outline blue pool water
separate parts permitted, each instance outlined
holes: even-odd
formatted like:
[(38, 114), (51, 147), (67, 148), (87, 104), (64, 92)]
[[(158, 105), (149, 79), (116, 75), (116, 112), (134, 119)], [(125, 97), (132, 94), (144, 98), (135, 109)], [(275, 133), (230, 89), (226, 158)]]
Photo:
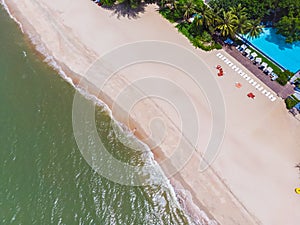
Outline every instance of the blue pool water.
[(291, 71), (295, 73), (300, 69), (300, 41), (296, 42), (292, 44), (285, 43), (285, 38), (281, 35), (276, 34), (276, 29), (272, 28), (263, 28), (264, 32), (258, 38), (252, 39), (245, 37), (244, 38), (248, 41), (254, 46), (282, 67)]

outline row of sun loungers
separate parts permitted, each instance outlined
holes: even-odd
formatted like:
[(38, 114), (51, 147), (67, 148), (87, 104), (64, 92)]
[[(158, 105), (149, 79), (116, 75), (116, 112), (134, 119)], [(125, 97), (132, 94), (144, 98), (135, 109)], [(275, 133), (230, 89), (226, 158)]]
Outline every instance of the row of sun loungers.
[(272, 102), (276, 100), (276, 97), (269, 91), (265, 89), (264, 88), (260, 83), (251, 78), (251, 76), (247, 74), (233, 63), (225, 56), (221, 53), (217, 53), (217, 57), (223, 61), (226, 64), (234, 71), (239, 75), (242, 77), (257, 90), (259, 91), (271, 100)]
[(251, 54), (251, 50), (247, 48), (248, 47), (244, 44), (240, 46), (237, 46), (236, 48), (237, 50), (241, 52), (241, 53), (252, 61), (253, 61), (254, 64), (258, 65), (259, 68), (267, 75), (271, 75), (272, 78), (270, 79), (275, 80), (279, 77), (274, 72), (273, 74), (273, 69), (270, 67), (269, 67), (267, 63), (263, 62), (262, 63), (262, 58), (256, 56), (258, 56), (256, 52), (252, 52)]

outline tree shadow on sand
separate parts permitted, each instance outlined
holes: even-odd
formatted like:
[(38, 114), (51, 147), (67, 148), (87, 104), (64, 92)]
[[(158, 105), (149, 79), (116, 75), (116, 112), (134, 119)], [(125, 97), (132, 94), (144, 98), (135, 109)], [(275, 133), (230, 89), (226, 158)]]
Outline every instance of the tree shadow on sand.
[(111, 6), (101, 6), (105, 9), (112, 11), (112, 15), (117, 15), (118, 20), (121, 17), (126, 17), (130, 19), (135, 19), (139, 18), (139, 14), (145, 12), (145, 7), (146, 7), (148, 3), (142, 3), (136, 8), (131, 8), (128, 4), (120, 3), (122, 4), (118, 4)]

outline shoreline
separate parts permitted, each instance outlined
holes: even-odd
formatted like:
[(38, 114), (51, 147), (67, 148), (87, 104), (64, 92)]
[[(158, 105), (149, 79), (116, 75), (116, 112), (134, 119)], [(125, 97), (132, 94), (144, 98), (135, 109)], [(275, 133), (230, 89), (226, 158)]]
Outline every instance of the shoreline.
[[(135, 120), (133, 123), (136, 127), (129, 126), (117, 120), (112, 114), (111, 108), (112, 100), (107, 96), (101, 96), (97, 95), (97, 88), (91, 83), (87, 81), (87, 85), (88, 89), (83, 89), (79, 86), (80, 80), (85, 79), (73, 71), (67, 66), (63, 63), (56, 59), (52, 56), (50, 51), (46, 48), (45, 49), (44, 43), (39, 40), (31, 38), (35, 31), (28, 22), (25, 27), (18, 19), (18, 16), (23, 17), (20, 15), (14, 16), (11, 12), (8, 5), (6, 4), (5, 0), (1, 0), (0, 4), (2, 5), (10, 17), (19, 27), (21, 31), (24, 35), (24, 38), (27, 39), (29, 46), (31, 46), (33, 51), (37, 53), (37, 56), (41, 58), (46, 64), (52, 68), (67, 82), (77, 91), (79, 91), (83, 96), (88, 97), (96, 98), (97, 99), (95, 103), (99, 106), (104, 108), (109, 111), (111, 119), (120, 124), (121, 125), (125, 125), (131, 132), (135, 129), (138, 129), (134, 133), (134, 135), (139, 141), (145, 145), (150, 149), (148, 145), (140, 140), (147, 136), (139, 124)], [(166, 177), (171, 193), (172, 191), (175, 195), (176, 200), (179, 204), (182, 209), (193, 222), (201, 221), (200, 224), (206, 225), (215, 225), (214, 219), (210, 212), (206, 210), (204, 206), (199, 202), (197, 203), (204, 207), (199, 208), (193, 201), (189, 190), (186, 189), (180, 184), (185, 181), (181, 178), (175, 179), (170, 179)], [(150, 150), (154, 156), (155, 163), (159, 166), (156, 160), (158, 158), (164, 157), (162, 151), (154, 151)]]
[[(185, 189), (191, 193), (192, 197), (190, 197), (192, 202), (190, 203), (191, 209), (193, 204), (200, 206), (201, 210), (205, 211), (209, 217), (214, 217), (215, 220), (219, 222), (219, 224), (227, 224), (224, 222), (233, 221), (229, 218), (221, 218), (224, 217), (223, 212), (220, 212), (219, 219), (216, 219), (214, 213), (216, 213), (217, 212), (211, 213), (210, 210), (205, 205), (205, 201), (201, 201), (196, 195), (193, 191), (195, 192), (195, 187), (193, 187), (189, 184), (185, 182), (184, 176), (185, 175), (183, 175), (179, 173), (173, 177), (168, 179), (174, 188), (176, 193), (176, 195), (181, 192), (180, 191), (180, 186), (182, 185)], [(232, 196), (233, 193), (228, 193), (225, 195), (224, 193), (224, 196), (234, 202), (235, 203), (229, 203), (236, 207), (241, 211), (236, 213), (242, 216), (240, 217), (242, 218), (234, 217), (238, 220), (234, 223), (237, 224), (239, 223), (237, 221), (249, 221), (246, 223), (242, 223), (245, 224), (260, 224), (256, 218), (248, 212), (243, 211), (248, 208), (244, 206), (242, 207), (241, 206), (242, 200), (239, 204), (235, 201), (240, 199), (235, 196), (236, 195)], [(66, 77), (62, 76), (67, 80), (70, 76), (74, 83), (73, 86), (78, 84), (78, 80), (76, 80), (81, 78), (79, 74), (75, 72), (69, 67), (60, 61), (57, 60), (55, 56), (52, 56), (54, 61), (52, 62), (58, 63), (57, 67), (58, 65), (64, 72)], [(222, 179), (218, 172), (219, 169), (220, 171), (220, 166), (216, 172), (215, 169), (211, 168), (203, 176), (204, 180), (209, 178), (209, 182), (216, 183), (220, 183), (216, 186), (218, 187), (222, 187), (222, 186), (227, 183), (222, 183)], [(136, 127), (138, 128), (136, 133), (136, 137), (140, 140), (144, 139), (148, 136), (146, 132), (144, 132), (143, 126), (133, 119), (129, 118), (133, 121), (130, 125), (125, 123), (126, 126), (132, 130)], [(155, 160), (159, 159), (164, 157), (164, 151), (161, 149), (155, 149), (155, 151), (151, 150), (155, 156)], [(113, 100), (108, 98), (110, 97), (108, 96), (103, 96), (99, 99), (107, 104), (110, 109), (112, 104), (113, 104)], [(34, 29), (32, 30), (29, 29), (30, 23), (21, 25), (25, 28), (25, 33), (27, 36), (26, 32), (32, 32), (34, 35)], [(116, 121), (120, 121), (121, 123), (125, 122), (120, 119), (120, 118), (114, 116), (112, 117), (116, 119)], [(93, 94), (92, 88), (93, 89), (89, 83), (89, 88), (91, 87), (89, 91), (89, 93)], [(15, 10), (17, 10), (12, 8), (14, 10), (11, 10), (12, 14), (17, 14)], [(216, 173), (219, 177), (216, 181), (215, 175), (210, 175)], [(22, 17), (21, 13), (20, 15), (15, 15), (18, 19), (18, 16), (22, 19)], [(40, 52), (39, 49), (35, 49), (39, 52), (43, 55), (43, 52)], [(48, 51), (49, 55), (51, 55), (51, 51)], [(60, 71), (60, 69), (56, 67), (56, 70)], [(194, 157), (200, 157), (200, 156), (198, 154)], [(243, 218), (242, 217), (246, 215), (246, 216), (247, 217)], [(33, 45), (36, 46), (35, 44), (33, 41)], [(47, 52), (47, 48), (45, 47), (46, 52)], [(52, 65), (54, 68), (55, 68), (55, 65)], [(180, 182), (177, 185), (176, 182)], [(225, 193), (228, 190), (224, 190)], [(201, 206), (205, 206), (202, 209)], [(214, 208), (211, 205), (210, 208)], [(220, 217), (221, 219), (223, 221), (220, 221)], [(43, 41), (40, 42), (43, 44)], [(48, 63), (49, 64), (46, 60), (44, 61)], [(131, 125), (134, 124), (134, 127)], [(29, 38), (30, 40), (30, 36), (29, 34)], [(24, 21), (23, 19), (20, 20)], [(186, 203), (185, 201), (183, 204)], [(126, 83), (126, 81), (123, 82)], [(212, 178), (209, 177), (212, 176)], [(184, 185), (181, 184), (184, 183)], [(12, 4), (14, 3), (9, 3)], [(185, 174), (187, 173), (182, 173)], [(229, 188), (228, 189), (231, 191)], [(201, 192), (204, 193), (206, 192)], [(51, 66), (51, 62), (50, 65)]]
[[(201, 221), (200, 224), (202, 223), (210, 225), (210, 224), (214, 225), (216, 220), (217, 224), (221, 224), (206, 208), (201, 202), (194, 198), (191, 194), (192, 188), (187, 188), (188, 184), (187, 184), (179, 173), (176, 178), (172, 177), (167, 179), (171, 185), (171, 187), (175, 193), (178, 202), (182, 208), (193, 221)], [(18, 21), (18, 16), (22, 17), (22, 15), (14, 15), (9, 11), (11, 18), (17, 23), (20, 28), (22, 32), (32, 45), (34, 50), (40, 55), (49, 66), (56, 70), (63, 79), (69, 83), (76, 89), (78, 88), (81, 89), (82, 87), (77, 86), (80, 81), (78, 80), (86, 79), (73, 71), (67, 66), (63, 63), (52, 56), (50, 51), (45, 47), (43, 42), (37, 39), (32, 37), (36, 31), (32, 27), (30, 23), (28, 23), (25, 25)], [(111, 106), (114, 102), (107, 96), (100, 95), (94, 94), (97, 92), (97, 88), (91, 83), (87, 81), (88, 84), (85, 87), (84, 91), (89, 95), (96, 97), (97, 101), (100, 101), (111, 113)], [(143, 130), (141, 126), (137, 122), (133, 120), (133, 123), (138, 131), (134, 132), (136, 137), (141, 142), (147, 135)], [(157, 159), (163, 158), (165, 157), (163, 152), (160, 148), (156, 149), (151, 149), (157, 164)], [(126, 125), (131, 131), (135, 128), (129, 126), (111, 115), (111, 118), (117, 122)], [(9, 9), (9, 7), (4, 0), (2, 0), (5, 6)], [(195, 205), (195, 199), (197, 203)], [(201, 206), (199, 209), (199, 205)]]

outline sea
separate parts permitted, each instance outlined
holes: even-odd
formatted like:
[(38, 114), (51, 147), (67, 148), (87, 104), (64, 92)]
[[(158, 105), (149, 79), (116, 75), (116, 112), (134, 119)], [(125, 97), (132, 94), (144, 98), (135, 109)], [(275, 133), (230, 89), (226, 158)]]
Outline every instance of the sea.
[[(104, 177), (92, 168), (82, 155), (75, 140), (72, 123), (72, 107), (76, 88), (40, 55), (31, 44), (29, 39), (25, 37), (17, 23), (10, 17), (4, 7), (0, 5), (0, 224), (48, 225), (52, 224), (89, 225), (93, 224), (106, 225), (120, 225), (193, 224), (194, 222), (179, 203), (174, 190), (163, 174), (155, 175), (159, 169), (150, 150), (139, 142), (129, 131), (112, 118), (110, 111), (104, 104), (97, 104), (95, 112), (95, 120), (97, 131), (101, 140), (118, 159), (143, 165), (146, 161), (152, 165), (146, 172), (150, 174), (150, 180), (146, 186), (126, 185), (114, 182)], [(96, 105), (92, 98), (87, 98), (83, 93), (82, 98), (87, 104)], [(139, 146), (139, 149), (131, 149), (123, 141)], [(112, 128), (112, 124), (119, 127), (121, 132), (117, 132)], [(121, 142), (117, 135), (124, 137)], [(153, 167), (156, 172), (152, 174)]]

